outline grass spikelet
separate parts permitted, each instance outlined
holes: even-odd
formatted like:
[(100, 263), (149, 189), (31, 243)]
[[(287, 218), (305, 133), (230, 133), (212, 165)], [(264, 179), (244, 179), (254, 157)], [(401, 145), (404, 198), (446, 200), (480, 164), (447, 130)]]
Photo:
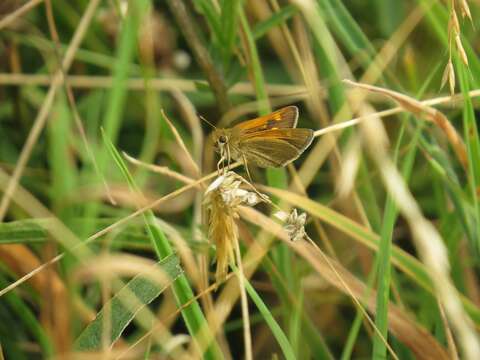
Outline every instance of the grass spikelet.
[(470, 10), (467, 0), (460, 0), (460, 8), (462, 16), (462, 17), (466, 17), (471, 21), (473, 22), (472, 16)]
[(472, 22), (472, 18), (469, 6), (466, 0), (460, 0), (458, 4), (455, 0), (452, 0), (450, 8), (450, 17), (448, 23), (448, 33), (449, 55), (449, 59), (442, 80), (442, 87), (446, 80), (448, 79), (451, 94), (454, 95), (455, 83), (455, 77), (452, 62), (452, 49), (455, 47), (462, 62), (468, 67), (469, 63), (468, 58), (461, 39), (461, 28), (456, 11), (456, 7), (459, 6), (462, 17), (463, 18), (467, 17)]
[(213, 191), (208, 200), (209, 217), (208, 228), (208, 237), (216, 246), (217, 265), (215, 277), (217, 284), (223, 282), (226, 277), (228, 269), (228, 262), (233, 260), (233, 245), (238, 237), (238, 232), (233, 211), (223, 202), (221, 193), (218, 191)]
[(282, 211), (276, 213), (275, 216), (279, 219), (285, 223), (283, 228), (288, 235), (291, 241), (295, 242), (303, 239), (308, 236), (306, 232), (304, 227), (306, 223), (307, 218), (305, 213), (298, 214), (297, 209), (294, 209), (288, 214)]
[(451, 60), (450, 58), (444, 70), (444, 72), (442, 76), (441, 87), (439, 88), (443, 88), (446, 84), (448, 81), (449, 85), (449, 89), (451, 94), (454, 94), (455, 90), (455, 74), (453, 64)]

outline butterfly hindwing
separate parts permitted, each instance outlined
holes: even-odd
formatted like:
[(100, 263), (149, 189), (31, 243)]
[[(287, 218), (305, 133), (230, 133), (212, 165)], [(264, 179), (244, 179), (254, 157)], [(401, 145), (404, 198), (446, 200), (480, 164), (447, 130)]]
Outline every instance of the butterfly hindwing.
[(254, 134), (250, 134), (241, 141), (238, 145), (240, 152), (245, 155), (247, 161), (261, 167), (281, 167), (298, 158), (303, 151), (310, 145), (313, 139), (313, 131), (310, 129), (295, 129), (279, 129), (262, 131)]

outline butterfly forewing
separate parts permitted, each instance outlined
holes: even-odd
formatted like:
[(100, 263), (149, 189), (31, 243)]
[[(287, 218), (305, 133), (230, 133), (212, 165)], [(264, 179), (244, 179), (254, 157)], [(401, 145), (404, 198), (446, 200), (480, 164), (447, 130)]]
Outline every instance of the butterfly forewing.
[(295, 106), (287, 106), (272, 113), (267, 115), (263, 116), (250, 120), (242, 122), (234, 126), (233, 131), (239, 131), (241, 135), (259, 132), (272, 129), (278, 129), (295, 128), (297, 124), (298, 116), (298, 108)]

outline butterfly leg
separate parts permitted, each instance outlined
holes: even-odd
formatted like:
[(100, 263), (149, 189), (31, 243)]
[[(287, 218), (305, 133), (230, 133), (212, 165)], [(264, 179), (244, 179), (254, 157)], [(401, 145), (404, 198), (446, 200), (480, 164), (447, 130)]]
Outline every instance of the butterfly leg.
[(226, 155), (228, 155), (227, 151), (226, 150), (224, 146), (220, 147), (220, 158), (218, 162), (217, 163), (217, 168), (218, 176), (226, 174), (225, 173), (225, 165), (224, 163), (226, 159)]
[(253, 184), (253, 180), (250, 173), (248, 166), (247, 160), (244, 154), (242, 154), (242, 155), (244, 166), (245, 169), (250, 182), (251, 182), (252, 186)]
[(271, 203), (268, 197), (268, 196), (265, 195), (259, 192), (255, 186), (254, 186), (252, 177), (251, 176), (248, 166), (248, 163), (246, 159), (245, 155), (242, 154), (242, 155), (244, 166), (245, 169), (250, 182), (245, 181), (247, 180), (243, 180), (247, 185), (251, 186), (251, 187), (264, 202)]
[(217, 163), (217, 171), (218, 175), (220, 174), (221, 164), (223, 162), (223, 158), (221, 157)]
[(217, 163), (217, 168), (218, 176), (225, 172), (225, 168), (224, 164), (225, 158), (222, 154), (218, 162)]
[(227, 143), (227, 166), (229, 169), (231, 162), (231, 155), (230, 148)]

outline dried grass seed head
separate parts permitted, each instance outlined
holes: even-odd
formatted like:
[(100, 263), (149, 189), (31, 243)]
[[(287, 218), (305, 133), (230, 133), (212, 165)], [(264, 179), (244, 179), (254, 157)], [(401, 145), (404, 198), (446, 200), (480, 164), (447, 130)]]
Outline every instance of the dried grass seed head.
[(284, 229), (287, 233), (291, 241), (298, 241), (304, 239), (307, 235), (304, 227), (306, 223), (306, 213), (298, 214), (297, 210), (293, 209), (290, 214), (288, 214), (282, 211), (275, 213), (275, 217), (284, 222)]
[(208, 239), (216, 245), (217, 264), (216, 275), (216, 282), (220, 284), (226, 277), (228, 266), (228, 261), (234, 261), (233, 251), (235, 242), (238, 241), (238, 230), (234, 219), (238, 218), (238, 206), (242, 205), (253, 206), (262, 201), (268, 198), (264, 195), (257, 192), (246, 190), (240, 187), (243, 183), (254, 187), (236, 173), (230, 171), (215, 179), (208, 187), (205, 192), (204, 205), (208, 213)]
[(268, 197), (266, 195), (244, 189), (240, 187), (243, 184), (251, 185), (247, 180), (235, 173), (230, 171), (225, 174), (218, 177), (211, 183), (205, 192), (205, 203), (208, 204), (216, 195), (220, 195), (225, 207), (235, 210), (237, 206), (242, 205), (253, 206), (262, 201), (268, 201)]

